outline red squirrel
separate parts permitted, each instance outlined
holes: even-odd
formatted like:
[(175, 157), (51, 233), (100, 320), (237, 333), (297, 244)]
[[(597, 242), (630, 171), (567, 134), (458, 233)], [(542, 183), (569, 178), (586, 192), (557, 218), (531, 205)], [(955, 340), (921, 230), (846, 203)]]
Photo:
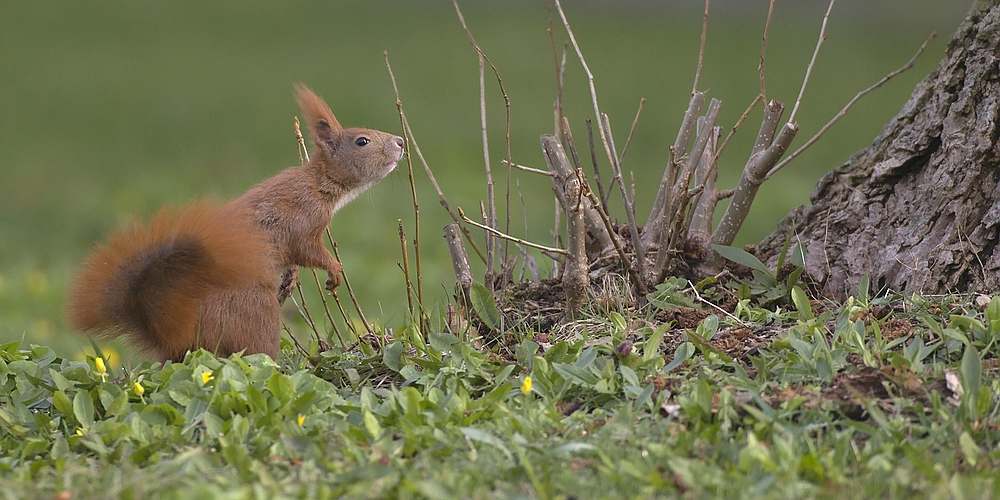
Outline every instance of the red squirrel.
[(403, 154), (404, 139), (392, 134), (363, 128), (343, 129), (325, 102), (304, 86), (296, 86), (296, 98), (310, 129), (315, 151), (307, 164), (285, 170), (248, 190), (244, 195), (220, 206), (205, 201), (161, 209), (146, 225), (135, 223), (113, 234), (84, 260), (72, 282), (67, 309), (68, 324), (75, 329), (100, 338), (124, 337), (137, 348), (162, 360), (181, 360), (187, 351), (202, 347), (223, 357), (236, 352), (265, 353), (276, 359), (280, 344), (280, 305), (293, 286), (298, 265), (327, 271), (327, 290), (338, 286), (343, 268), (324, 246), (322, 237), (335, 211), (393, 171)]

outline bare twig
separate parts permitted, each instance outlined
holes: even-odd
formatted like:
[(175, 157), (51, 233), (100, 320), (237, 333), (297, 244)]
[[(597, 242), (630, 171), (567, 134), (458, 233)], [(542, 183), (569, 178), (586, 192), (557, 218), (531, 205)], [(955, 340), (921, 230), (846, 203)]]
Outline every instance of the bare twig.
[[(314, 278), (324, 309), (325, 314), (331, 325), (333, 325), (334, 321), (330, 312), (328, 302), (325, 296), (325, 288), (321, 283), (317, 272), (315, 269), (309, 268)], [(330, 346), (323, 337), (318, 337), (318, 344), (321, 351), (329, 350)], [(335, 332), (342, 347), (346, 351), (347, 347), (344, 340), (340, 334), (339, 330), (335, 329)]]
[(415, 311), (413, 299), (413, 286), (410, 278), (410, 274), (408, 256), (408, 252), (406, 246), (406, 238), (401, 219), (398, 219), (398, 233), (401, 245), (402, 261), (402, 269), (404, 274), (407, 293), (408, 310), (410, 314), (411, 320), (414, 318)]
[(710, 168), (713, 175), (717, 170), (717, 163), (732, 138), (758, 103), (762, 102), (766, 103), (765, 70), (765, 60), (767, 43), (775, 0), (770, 0), (768, 13), (762, 38), (761, 52), (758, 69), (759, 77), (759, 93), (740, 117), (717, 149)]
[(729, 312), (715, 304), (703, 298), (698, 291), (695, 286), (690, 286), (689, 290), (694, 293), (699, 302), (706, 304), (715, 309), (721, 312), (728, 317), (746, 328), (747, 324)]
[(821, 47), (827, 36), (826, 31), (828, 20), (834, 4), (836, 0), (830, 0), (828, 8), (824, 16), (818, 40), (811, 59), (806, 71), (797, 99), (789, 118), (789, 123), (795, 123), (795, 117), (800, 104), (813, 67)]
[(564, 117), (563, 120), (563, 125), (561, 129), (562, 138), (573, 162), (573, 166), (575, 170), (582, 170), (582, 166), (580, 162), (578, 152), (575, 146), (575, 141), (572, 134), (568, 119)]
[[(349, 331), (360, 341), (361, 337), (361, 333), (355, 327), (345, 310), (342, 302), (339, 298), (339, 295), (335, 289), (332, 293), (336, 305)], [(338, 327), (334, 326), (334, 329), (339, 338), (341, 334)]]
[(713, 168), (716, 168), (715, 165), (731, 139), (735, 134), (758, 103), (762, 102), (764, 98), (763, 94), (758, 94), (734, 125), (727, 135), (722, 144), (718, 149), (715, 155), (713, 162)]
[(409, 145), (409, 138), (407, 133), (402, 104), (399, 96), (398, 89), (395, 84), (395, 80), (389, 60), (387, 51), (384, 51), (384, 56), (389, 73), (394, 86), (396, 101), (396, 105), (399, 115), (401, 130), (403, 135), (405, 148), (404, 150), (407, 164), (408, 176), (411, 191), (411, 195), (414, 214), (414, 233), (413, 240), (417, 287), (417, 301), (421, 314), (421, 323), (423, 323), (423, 315), (424, 305), (422, 289), (422, 276), (420, 242), (420, 228), (419, 205), (416, 190), (412, 163)]
[[(481, 260), (485, 263), (486, 259), (482, 252), (478, 247), (472, 237), (469, 231), (465, 226), (461, 225), (461, 221), (452, 209), (437, 181), (429, 165), (424, 157), (414, 136), (405, 114), (400, 105), (399, 110), (400, 116), (403, 124), (404, 134), (407, 138), (407, 145), (412, 144), (414, 150), (434, 188), (439, 198), (439, 201), (455, 222), (459, 223), (463, 235), (479, 256)], [(385, 54), (386, 62), (397, 100), (397, 102), (400, 102), (398, 89), (394, 75), (388, 60), (387, 51), (383, 53)], [(308, 162), (308, 154), (305, 150), (304, 141), (297, 126), (296, 130), (297, 136), (303, 150), (306, 154), (306, 159)], [(407, 154), (408, 166), (410, 161), (410, 156), (409, 149), (407, 149)], [(296, 118), (296, 127), (298, 122)]]
[(568, 21), (562, 8), (559, 0), (554, 0), (554, 3), (569, 37), (571, 43), (575, 50), (587, 76), (590, 90), (595, 118), (598, 122), (598, 127), (604, 147), (610, 163), (615, 164), (617, 159), (613, 153), (609, 138), (606, 134), (605, 128), (601, 126), (602, 114), (599, 107), (597, 98), (596, 89), (594, 82), (594, 77), (587, 64)]
[[(656, 239), (657, 245), (657, 252), (654, 261), (654, 273), (657, 278), (667, 270), (666, 265), (672, 249), (668, 248), (669, 242), (669, 225), (659, 230), (660, 225), (664, 223), (659, 215), (655, 223), (657, 229)], [(677, 163), (675, 148), (671, 145), (668, 150), (668, 164), (673, 165)], [(664, 185), (667, 181), (666, 177), (661, 183), (661, 191), (668, 193), (666, 198), (668, 203), (671, 196), (671, 189), (665, 189)], [(654, 223), (651, 219), (646, 226), (647, 235)]]
[(646, 98), (641, 98), (638, 107), (637, 112), (633, 121), (628, 135), (624, 146), (620, 155), (618, 158), (619, 165), (623, 162), (625, 155), (634, 133), (638, 120), (641, 115)]
[[(667, 232), (671, 223), (679, 221), (676, 217), (679, 212), (685, 208), (687, 200), (686, 196), (691, 179), (711, 138), (714, 127), (721, 109), (721, 101), (713, 98), (710, 102), (705, 117), (699, 119), (703, 127), (696, 137), (689, 155), (681, 173), (683, 176), (674, 183), (671, 195), (668, 199), (670, 204), (666, 206), (667, 210), (662, 216), (664, 220), (661, 223), (662, 231)], [(675, 231), (670, 239), (671, 243), (684, 235)], [(673, 244), (668, 244), (668, 248), (673, 248)]]
[(705, 0), (705, 7), (704, 11), (702, 33), (701, 32), (700, 44), (697, 67), (691, 93), (694, 95), (698, 90), (698, 85), (703, 65), (703, 59), (706, 39), (708, 22), (710, 0)]
[[(370, 334), (374, 335), (374, 331), (365, 316), (354, 293), (353, 289), (346, 270), (342, 274), (344, 284), (348, 291), (349, 296), (365, 328)], [(326, 235), (333, 250), (334, 255), (337, 260), (342, 262), (339, 252), (338, 246), (327, 227)]]
[(563, 117), (562, 108), (563, 73), (565, 62), (565, 49), (563, 57), (563, 65), (560, 65), (555, 38), (553, 21), (551, 5), (549, 3), (548, 8), (548, 15), (549, 25), (548, 29), (554, 62), (554, 66), (556, 73), (556, 79), (557, 87), (556, 100), (554, 104), (555, 120), (555, 125), (557, 128), (561, 125)]
[(770, 0), (769, 7), (764, 32), (762, 39), (762, 44), (758, 70), (760, 87), (759, 93), (762, 99), (766, 99), (765, 80), (765, 57), (767, 42), (773, 11), (775, 0)]
[(470, 219), (466, 216), (459, 206), (459, 216), (467, 223), (492, 234), (497, 237), (549, 253), (566, 256), (568, 252), (564, 249), (558, 248), (548, 247), (534, 243), (512, 236), (506, 234)]
[(281, 321), (281, 325), (284, 329), (293, 342), (296, 347), (304, 357), (309, 358), (309, 352), (305, 348), (292, 333), (288, 326), (286, 325), (284, 321)]
[[(702, 128), (696, 137), (686, 163), (683, 168), (682, 175), (675, 183), (661, 219), (660, 228), (661, 233), (660, 240), (661, 245), (666, 241), (665, 250), (673, 250), (677, 248), (678, 242), (687, 234), (682, 230), (685, 223), (684, 213), (687, 209), (690, 200), (688, 187), (700, 160), (711, 138), (721, 107), (721, 101), (713, 98), (710, 102), (705, 117), (699, 118)], [(657, 277), (667, 268), (658, 259), (664, 255), (658, 251), (656, 267), (661, 270)]]
[[(561, 247), (560, 231), (562, 214), (562, 206), (558, 196), (557, 195), (553, 197), (554, 204), (553, 215), (553, 229), (549, 232), (553, 239), (553, 244), (557, 247)], [(561, 264), (559, 259), (552, 256), (553, 255), (545, 254), (553, 259), (553, 267), (552, 276), (559, 276), (561, 272)]]
[[(481, 112), (483, 132), (484, 154), (486, 158), (486, 167), (488, 175), (488, 186), (491, 224), (496, 227), (497, 222), (496, 218), (495, 201), (493, 197), (493, 184), (489, 172), (489, 157), (486, 135), (486, 114), (485, 105), (484, 72), (483, 62), (488, 63), (493, 71), (497, 81), (499, 89), (504, 99), (506, 114), (506, 128), (505, 132), (506, 158), (508, 162), (512, 162), (510, 134), (511, 127), (510, 102), (502, 81), (499, 71), (482, 50), (474, 38), (466, 23), (464, 16), (461, 11), (456, 0), (452, 1), (461, 24), (470, 42), (480, 57), (480, 76)], [(510, 166), (508, 166), (506, 189), (506, 231), (509, 232), (510, 220)], [(489, 272), (492, 273), (494, 266), (492, 261), (488, 263)], [(504, 254), (501, 260), (506, 259), (506, 245)]]
[[(487, 182), (487, 224), (493, 228), (497, 228), (497, 219), (495, 203), (494, 181), (492, 177), (488, 141), (486, 109), (484, 78), (484, 57), (480, 52), (479, 59), (479, 75), (480, 89), (481, 123), (483, 150)], [(497, 246), (492, 237), (486, 236), (487, 246), (491, 249), (488, 253), (488, 274), (493, 274), (495, 267), (495, 263), (494, 259)]]
[[(551, 177), (557, 175), (552, 172), (525, 166), (514, 163), (510, 163), (508, 164), (514, 168), (523, 171), (542, 175)], [(506, 160), (502, 160), (502, 163), (507, 164), (509, 163)]]
[(476, 243), (467, 227), (462, 225), (462, 221), (454, 211), (442, 191), (413, 134), (413, 132), (404, 113), (403, 118), (405, 127), (414, 151), (419, 159), (439, 198), (440, 203), (455, 222), (459, 223), (463, 235), (484, 264), (486, 263), (486, 257)]
[(850, 101), (826, 124), (811, 138), (807, 142), (771, 169), (765, 176), (765, 180), (769, 178), (783, 167), (813, 144), (830, 128), (841, 118), (845, 115), (852, 106), (864, 96), (880, 87), (891, 79), (912, 68), (916, 60), (922, 53), (928, 44), (936, 37), (936, 33), (931, 33), (928, 39), (924, 41), (913, 56), (906, 64), (894, 71), (889, 73), (873, 85), (860, 92)]
[(593, 133), (592, 121), (588, 118), (586, 121), (590, 151), (595, 178), (600, 196), (601, 206), (606, 207), (609, 199), (611, 186), (609, 186), (609, 193), (605, 194), (600, 174)]
[(318, 339), (320, 336), (318, 329), (308, 309), (303, 293), (301, 282), (296, 282), (296, 289), (299, 293), (299, 297), (301, 301), (301, 304), (295, 300), (293, 293), (289, 295), (301, 315)]
[(637, 225), (635, 219), (635, 212), (633, 200), (630, 197), (622, 176), (620, 164), (618, 164), (608, 116), (602, 113), (601, 116), (603, 135), (608, 138), (608, 147), (610, 147), (612, 162), (615, 177), (618, 181), (625, 208), (630, 233), (634, 247), (636, 263), (640, 276), (644, 273), (645, 247), (640, 238)]

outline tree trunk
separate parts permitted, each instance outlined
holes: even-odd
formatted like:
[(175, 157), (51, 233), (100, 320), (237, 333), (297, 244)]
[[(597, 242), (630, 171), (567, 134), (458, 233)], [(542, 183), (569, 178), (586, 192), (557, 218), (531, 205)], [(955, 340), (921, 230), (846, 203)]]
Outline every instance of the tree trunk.
[(977, 290), (987, 292), (1000, 290), (1000, 185), (1000, 147), (998, 143), (1000, 100), (1000, 0), (979, 0), (950, 40), (945, 59), (915, 89), (909, 101), (869, 147), (821, 178), (810, 198), (812, 204), (795, 209), (786, 216), (776, 230), (759, 244), (759, 254), (774, 257), (791, 231), (807, 250), (806, 273), (828, 294), (840, 296), (853, 293), (863, 275), (870, 275), (873, 289), (935, 293)]

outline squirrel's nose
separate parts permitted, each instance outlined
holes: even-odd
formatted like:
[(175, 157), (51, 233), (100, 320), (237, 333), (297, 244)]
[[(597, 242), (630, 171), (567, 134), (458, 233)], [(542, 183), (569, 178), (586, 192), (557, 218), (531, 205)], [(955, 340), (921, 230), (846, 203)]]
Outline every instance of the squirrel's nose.
[(394, 141), (398, 147), (399, 146), (402, 149), (404, 146), (404, 140), (400, 137), (396, 136), (394, 139)]

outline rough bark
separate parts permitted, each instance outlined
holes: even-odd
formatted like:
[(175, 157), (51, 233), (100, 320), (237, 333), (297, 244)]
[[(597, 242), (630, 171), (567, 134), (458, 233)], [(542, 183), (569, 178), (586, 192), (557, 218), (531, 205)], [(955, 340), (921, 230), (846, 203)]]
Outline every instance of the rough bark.
[(910, 99), (870, 146), (820, 179), (811, 197), (812, 204), (794, 209), (759, 246), (761, 255), (774, 255), (791, 231), (807, 248), (806, 273), (830, 295), (852, 294), (864, 274), (871, 276), (873, 285), (891, 290), (927, 293), (1000, 289), (1000, 249), (997, 245), (1000, 226), (1000, 148), (998, 141), (1000, 101), (1000, 0), (979, 0), (952, 37), (944, 59), (934, 71), (917, 85)]

